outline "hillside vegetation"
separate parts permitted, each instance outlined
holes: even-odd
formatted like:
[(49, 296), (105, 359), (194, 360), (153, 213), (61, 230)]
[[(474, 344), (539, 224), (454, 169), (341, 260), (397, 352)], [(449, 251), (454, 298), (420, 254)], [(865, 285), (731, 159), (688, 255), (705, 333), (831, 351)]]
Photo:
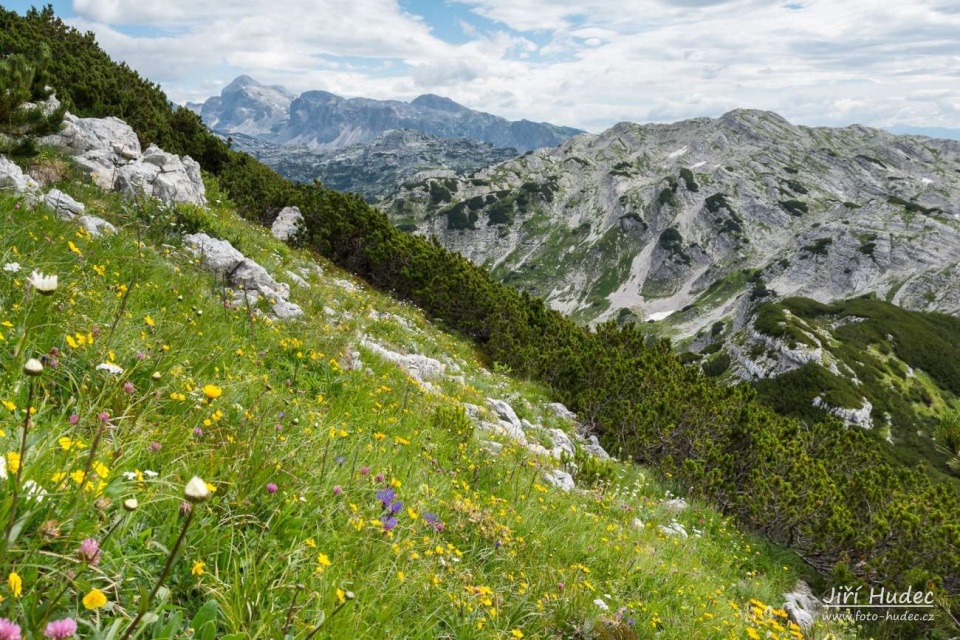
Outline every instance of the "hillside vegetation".
[[(948, 608), (960, 593), (960, 509), (957, 493), (944, 486), (933, 486), (923, 474), (888, 464), (876, 443), (831, 421), (806, 423), (782, 417), (758, 404), (749, 388), (723, 388), (692, 368), (683, 367), (666, 343), (650, 342), (636, 326), (582, 329), (538, 300), (492, 281), (490, 275), (433, 243), (397, 232), (382, 214), (358, 198), (324, 190), (320, 185), (292, 185), (248, 157), (230, 151), (183, 108), (171, 113), (161, 92), (123, 66), (116, 66), (97, 47), (92, 37), (77, 34), (58, 23), (52, 12), (29, 14), (25, 19), (8, 12), (0, 14), (0, 43), (5, 51), (18, 51), (44, 40), (54, 52), (51, 83), (74, 114), (116, 115), (128, 120), (144, 142), (155, 141), (168, 151), (189, 154), (216, 178), (218, 188), (245, 218), (270, 224), (281, 206), (299, 205), (306, 219), (303, 245), (394, 296), (416, 303), (428, 316), (473, 342), (487, 365), (538, 383), (576, 412), (618, 456), (655, 466), (660, 474), (765, 538), (790, 546), (808, 563), (841, 585), (860, 582), (935, 590)], [(276, 505), (282, 483), (270, 478), (281, 470), (261, 464), (266, 454), (258, 454), (256, 465), (243, 464), (221, 496), (228, 501), (236, 496), (244, 509), (257, 509), (257, 503), (298, 509), (300, 487), (282, 505)], [(206, 329), (189, 325), (186, 317), (177, 317), (183, 337), (218, 337), (216, 343), (230, 345), (229, 361), (191, 355), (201, 374), (188, 373), (195, 389), (213, 377), (232, 375), (233, 358), (252, 358), (256, 368), (264, 337), (256, 345), (236, 344), (221, 332), (230, 331), (229, 316)], [(229, 575), (230, 585), (255, 575), (258, 580), (273, 580), (258, 572), (257, 563), (278, 553), (296, 566), (298, 556), (280, 548), (254, 547)], [(449, 473), (461, 465), (458, 482), (492, 482), (501, 468), (488, 472), (466, 468), (462, 458), (437, 459), (439, 467)], [(490, 507), (492, 523), (474, 501), (459, 514), (483, 529), (495, 545), (500, 505)], [(223, 521), (222, 536), (238, 535), (246, 529), (266, 531), (267, 511), (259, 521), (230, 515)], [(263, 610), (275, 590), (258, 589), (259, 598), (237, 604), (237, 617)], [(229, 433), (235, 442), (207, 448), (208, 465), (216, 465), (236, 441), (253, 442), (247, 433)], [(133, 340), (152, 341), (146, 318), (127, 318), (117, 326), (131, 332), (137, 326)], [(222, 408), (219, 420), (240, 421), (243, 413), (218, 400), (206, 407), (211, 414)], [(291, 435), (287, 445), (299, 457), (321, 445), (307, 438), (299, 445)], [(285, 370), (294, 390), (298, 369), (287, 354), (273, 365)], [(307, 334), (292, 336), (325, 357), (333, 351)], [(299, 407), (300, 427), (312, 426), (318, 407)], [(396, 434), (413, 443), (414, 426), (399, 419)], [(50, 328), (53, 337), (70, 317), (56, 317), (36, 326)], [(357, 504), (357, 516), (379, 513), (372, 498)], [(532, 495), (515, 474), (505, 482), (518, 495)], [(402, 473), (386, 468), (400, 484), (395, 490), (404, 499), (403, 490), (412, 486)], [(303, 550), (305, 561), (314, 563), (322, 551), (333, 566), (333, 556), (325, 550)], [(399, 462), (401, 442), (386, 447), (378, 465), (392, 455)], [(161, 289), (177, 283), (161, 277), (143, 279)], [(265, 481), (278, 484), (278, 493), (256, 493)], [(180, 290), (186, 299), (198, 299), (200, 286)], [(261, 384), (246, 374), (236, 381), (237, 386)], [(617, 576), (623, 574), (622, 547), (615, 555)], [(916, 627), (901, 625), (894, 632), (916, 636)], [(450, 599), (459, 612), (476, 605)], [(241, 236), (222, 234), (247, 251)], [(43, 245), (57, 243), (40, 235), (29, 240)], [(442, 560), (454, 568), (458, 563), (443, 549)], [(369, 405), (375, 414), (395, 399)], [(247, 393), (258, 398), (266, 387), (252, 386)], [(567, 540), (558, 539), (555, 553), (568, 548)], [(275, 411), (297, 406), (276, 400)], [(500, 630), (523, 630), (512, 620)], [(344, 492), (353, 475), (338, 478)], [(294, 518), (291, 529), (303, 530), (303, 521)], [(363, 552), (373, 557), (375, 546), (365, 543)], [(134, 389), (147, 388), (143, 380), (133, 380)], [(403, 387), (385, 382), (390, 394)], [(340, 421), (349, 436), (344, 407)], [(601, 536), (614, 541), (616, 528)], [(320, 476), (337, 468), (328, 462)], [(521, 596), (536, 597), (528, 586)], [(337, 502), (324, 502), (322, 508), (334, 508)], [(119, 405), (107, 413), (120, 416)], [(536, 475), (523, 476), (533, 486)]]
[[(791, 638), (791, 628), (778, 605), (805, 568), (794, 556), (737, 531), (731, 521), (699, 502), (684, 509), (648, 469), (578, 457), (579, 468), (532, 455), (507, 437), (493, 448), (465, 416), (462, 403), (486, 405), (485, 397), (507, 397), (523, 416), (570, 432), (573, 425), (546, 412), (547, 390), (484, 370), (472, 345), (437, 331), (417, 310), (352, 284), (327, 263), (320, 269), (308, 253), (293, 251), (235, 216), (226, 202), (208, 212), (189, 207), (136, 206), (69, 181), (58, 183), (120, 229), (118, 235), (95, 239), (77, 225), (8, 197), (0, 199), (3, 234), (0, 263), (10, 266), (0, 274), (0, 403), (4, 485), (21, 489), (14, 515), (8, 490), (0, 509), (11, 542), (0, 548), (0, 617), (15, 620), (34, 638), (53, 620), (76, 618), (82, 638), (119, 638), (153, 586), (185, 521), (184, 484), (199, 475), (214, 494), (197, 505), (176, 563), (150, 608), (138, 637), (174, 638), (191, 626), (199, 638), (306, 638), (319, 627), (325, 637), (584, 637), (745, 637), (749, 628)], [(232, 293), (182, 245), (185, 229), (225, 237), (274, 273), (299, 272), (307, 281), (291, 294), (310, 320), (283, 323), (231, 302)], [(462, 380), (445, 377), (428, 388), (358, 344), (361, 338), (443, 359), (461, 370)], [(557, 464), (570, 468), (584, 491), (567, 493), (551, 487), (543, 475)], [(58, 289), (48, 297), (28, 289), (28, 271), (58, 275)], [(44, 371), (33, 379), (20, 372), (25, 357), (43, 357)], [(660, 528), (680, 526), (688, 536)]]
[(758, 316), (754, 326), (762, 333), (801, 346), (821, 348), (825, 355), (822, 359), (768, 380), (756, 383), (762, 400), (783, 413), (811, 420), (821, 419), (824, 412), (812, 403), (820, 395), (830, 407), (859, 409), (866, 400), (872, 407), (870, 425), (878, 436), (894, 443), (890, 451), (908, 465), (925, 459), (944, 472), (948, 472), (945, 455), (932, 438), (941, 417), (955, 407), (960, 390), (960, 320), (951, 316), (910, 311), (876, 299), (857, 299), (826, 304), (800, 298), (790, 298), (778, 303), (770, 303)]

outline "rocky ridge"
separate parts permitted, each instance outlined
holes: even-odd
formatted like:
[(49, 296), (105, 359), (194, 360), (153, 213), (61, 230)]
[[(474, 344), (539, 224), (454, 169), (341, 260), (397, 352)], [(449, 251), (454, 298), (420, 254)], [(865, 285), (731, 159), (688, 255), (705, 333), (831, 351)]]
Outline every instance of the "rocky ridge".
[(69, 156), (90, 178), (93, 183), (103, 189), (120, 191), (127, 197), (151, 196), (167, 204), (180, 203), (202, 206), (206, 204), (204, 187), (199, 164), (188, 156), (179, 156), (165, 152), (154, 144), (143, 150), (135, 133), (131, 127), (117, 118), (79, 118), (67, 112), (60, 132), (39, 139), (39, 143), (57, 148)]
[(837, 129), (797, 127), (773, 113), (737, 109), (717, 119), (702, 118), (665, 125), (619, 124), (599, 135), (580, 135), (553, 149), (544, 149), (463, 177), (431, 179), (405, 187), (383, 207), (395, 223), (438, 238), (444, 246), (488, 267), (502, 280), (528, 290), (583, 322), (657, 320), (673, 337), (689, 337), (748, 312), (751, 300), (771, 294), (801, 295), (824, 301), (872, 293), (907, 308), (955, 313), (960, 312), (960, 281), (949, 267), (960, 260), (960, 142), (896, 135), (860, 126)]

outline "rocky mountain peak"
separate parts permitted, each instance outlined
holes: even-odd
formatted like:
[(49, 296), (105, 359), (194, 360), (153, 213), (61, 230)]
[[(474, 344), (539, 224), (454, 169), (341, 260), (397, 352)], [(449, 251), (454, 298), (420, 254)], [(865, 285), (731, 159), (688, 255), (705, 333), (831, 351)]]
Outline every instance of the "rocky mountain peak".
[(411, 105), (441, 111), (452, 113), (458, 113), (469, 112), (468, 108), (448, 98), (432, 94), (425, 94), (416, 98), (410, 102)]
[(255, 136), (274, 133), (285, 125), (293, 97), (284, 87), (263, 85), (249, 76), (241, 75), (235, 79), (222, 90), (220, 96), (211, 98), (203, 104), (200, 114), (205, 123), (213, 129), (230, 133), (241, 133)]
[(246, 87), (259, 87), (264, 86), (249, 75), (240, 75), (228, 84), (223, 90), (225, 92), (232, 92), (240, 90)]

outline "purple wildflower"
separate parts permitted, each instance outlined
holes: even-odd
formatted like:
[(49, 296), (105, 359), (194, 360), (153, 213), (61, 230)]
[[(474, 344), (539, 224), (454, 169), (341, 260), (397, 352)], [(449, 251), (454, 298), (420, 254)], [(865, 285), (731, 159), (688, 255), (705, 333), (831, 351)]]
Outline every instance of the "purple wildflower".
[(72, 425), (76, 425), (77, 424), (79, 420), (79, 416), (76, 414), (72, 414), (69, 419), (69, 423)]
[(386, 507), (388, 510), (389, 514), (394, 515), (398, 514), (403, 508), (403, 504), (400, 500), (395, 502), (393, 502)]
[(46, 627), (44, 632), (44, 636), (53, 640), (64, 640), (75, 635), (77, 628), (77, 623), (71, 618), (62, 619), (50, 622)]
[(365, 466), (361, 466), (360, 470), (359, 471), (362, 476), (366, 476), (369, 475), (370, 471), (369, 467)]
[(132, 383), (128, 381), (123, 386), (123, 391), (128, 394), (132, 394), (135, 392), (135, 388), (133, 384)]
[(149, 447), (150, 451), (155, 453), (160, 451), (162, 448), (162, 444), (156, 441), (152, 441)]
[(0, 618), (0, 640), (21, 640), (21, 628), (16, 624), (5, 618)]
[(427, 512), (422, 514), (424, 521), (431, 525), (437, 524), (438, 520), (438, 516), (430, 512)]
[(278, 486), (274, 483), (267, 483), (266, 488), (266, 489), (269, 494), (273, 494), (277, 492), (278, 488)]
[(105, 412), (101, 412), (98, 416), (99, 420), (103, 422), (105, 422), (109, 421), (110, 417), (109, 413)]
[(88, 538), (83, 541), (80, 546), (78, 552), (80, 559), (91, 566), (98, 566), (102, 552), (96, 539)]
[(394, 500), (395, 496), (393, 489), (388, 487), (377, 491), (376, 494), (377, 499), (380, 501), (384, 509), (386, 509), (390, 503)]
[(398, 523), (397, 519), (394, 517), (385, 515), (380, 518), (384, 531), (390, 531), (396, 527)]
[(346, 457), (344, 456), (336, 456), (335, 461), (336, 465), (341, 465), (345, 463), (346, 461)]
[(379, 483), (384, 481), (385, 477), (384, 474), (380, 473), (375, 476), (375, 481)]
[(195, 427), (193, 430), (193, 435), (197, 437), (202, 437), (203, 433), (202, 429), (199, 427)]
[(335, 485), (333, 488), (333, 495), (338, 496), (342, 494), (342, 487), (339, 485)]

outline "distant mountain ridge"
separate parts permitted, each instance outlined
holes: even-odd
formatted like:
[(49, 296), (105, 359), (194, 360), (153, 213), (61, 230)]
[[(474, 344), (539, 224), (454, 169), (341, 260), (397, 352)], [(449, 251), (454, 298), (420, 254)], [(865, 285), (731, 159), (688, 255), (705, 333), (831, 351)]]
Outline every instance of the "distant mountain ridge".
[(324, 151), (370, 142), (386, 131), (400, 129), (416, 130), (441, 138), (470, 138), (504, 148), (514, 148), (522, 152), (557, 145), (582, 131), (572, 128), (524, 120), (514, 121), (470, 109), (447, 98), (427, 93), (409, 102), (363, 98), (343, 98), (326, 91), (309, 91), (297, 96), (280, 86), (266, 86), (245, 75), (237, 78), (224, 88), (220, 95), (209, 98), (200, 109), (201, 117), (210, 128), (223, 134), (240, 133), (257, 137), (282, 146), (300, 146), (312, 151)]

